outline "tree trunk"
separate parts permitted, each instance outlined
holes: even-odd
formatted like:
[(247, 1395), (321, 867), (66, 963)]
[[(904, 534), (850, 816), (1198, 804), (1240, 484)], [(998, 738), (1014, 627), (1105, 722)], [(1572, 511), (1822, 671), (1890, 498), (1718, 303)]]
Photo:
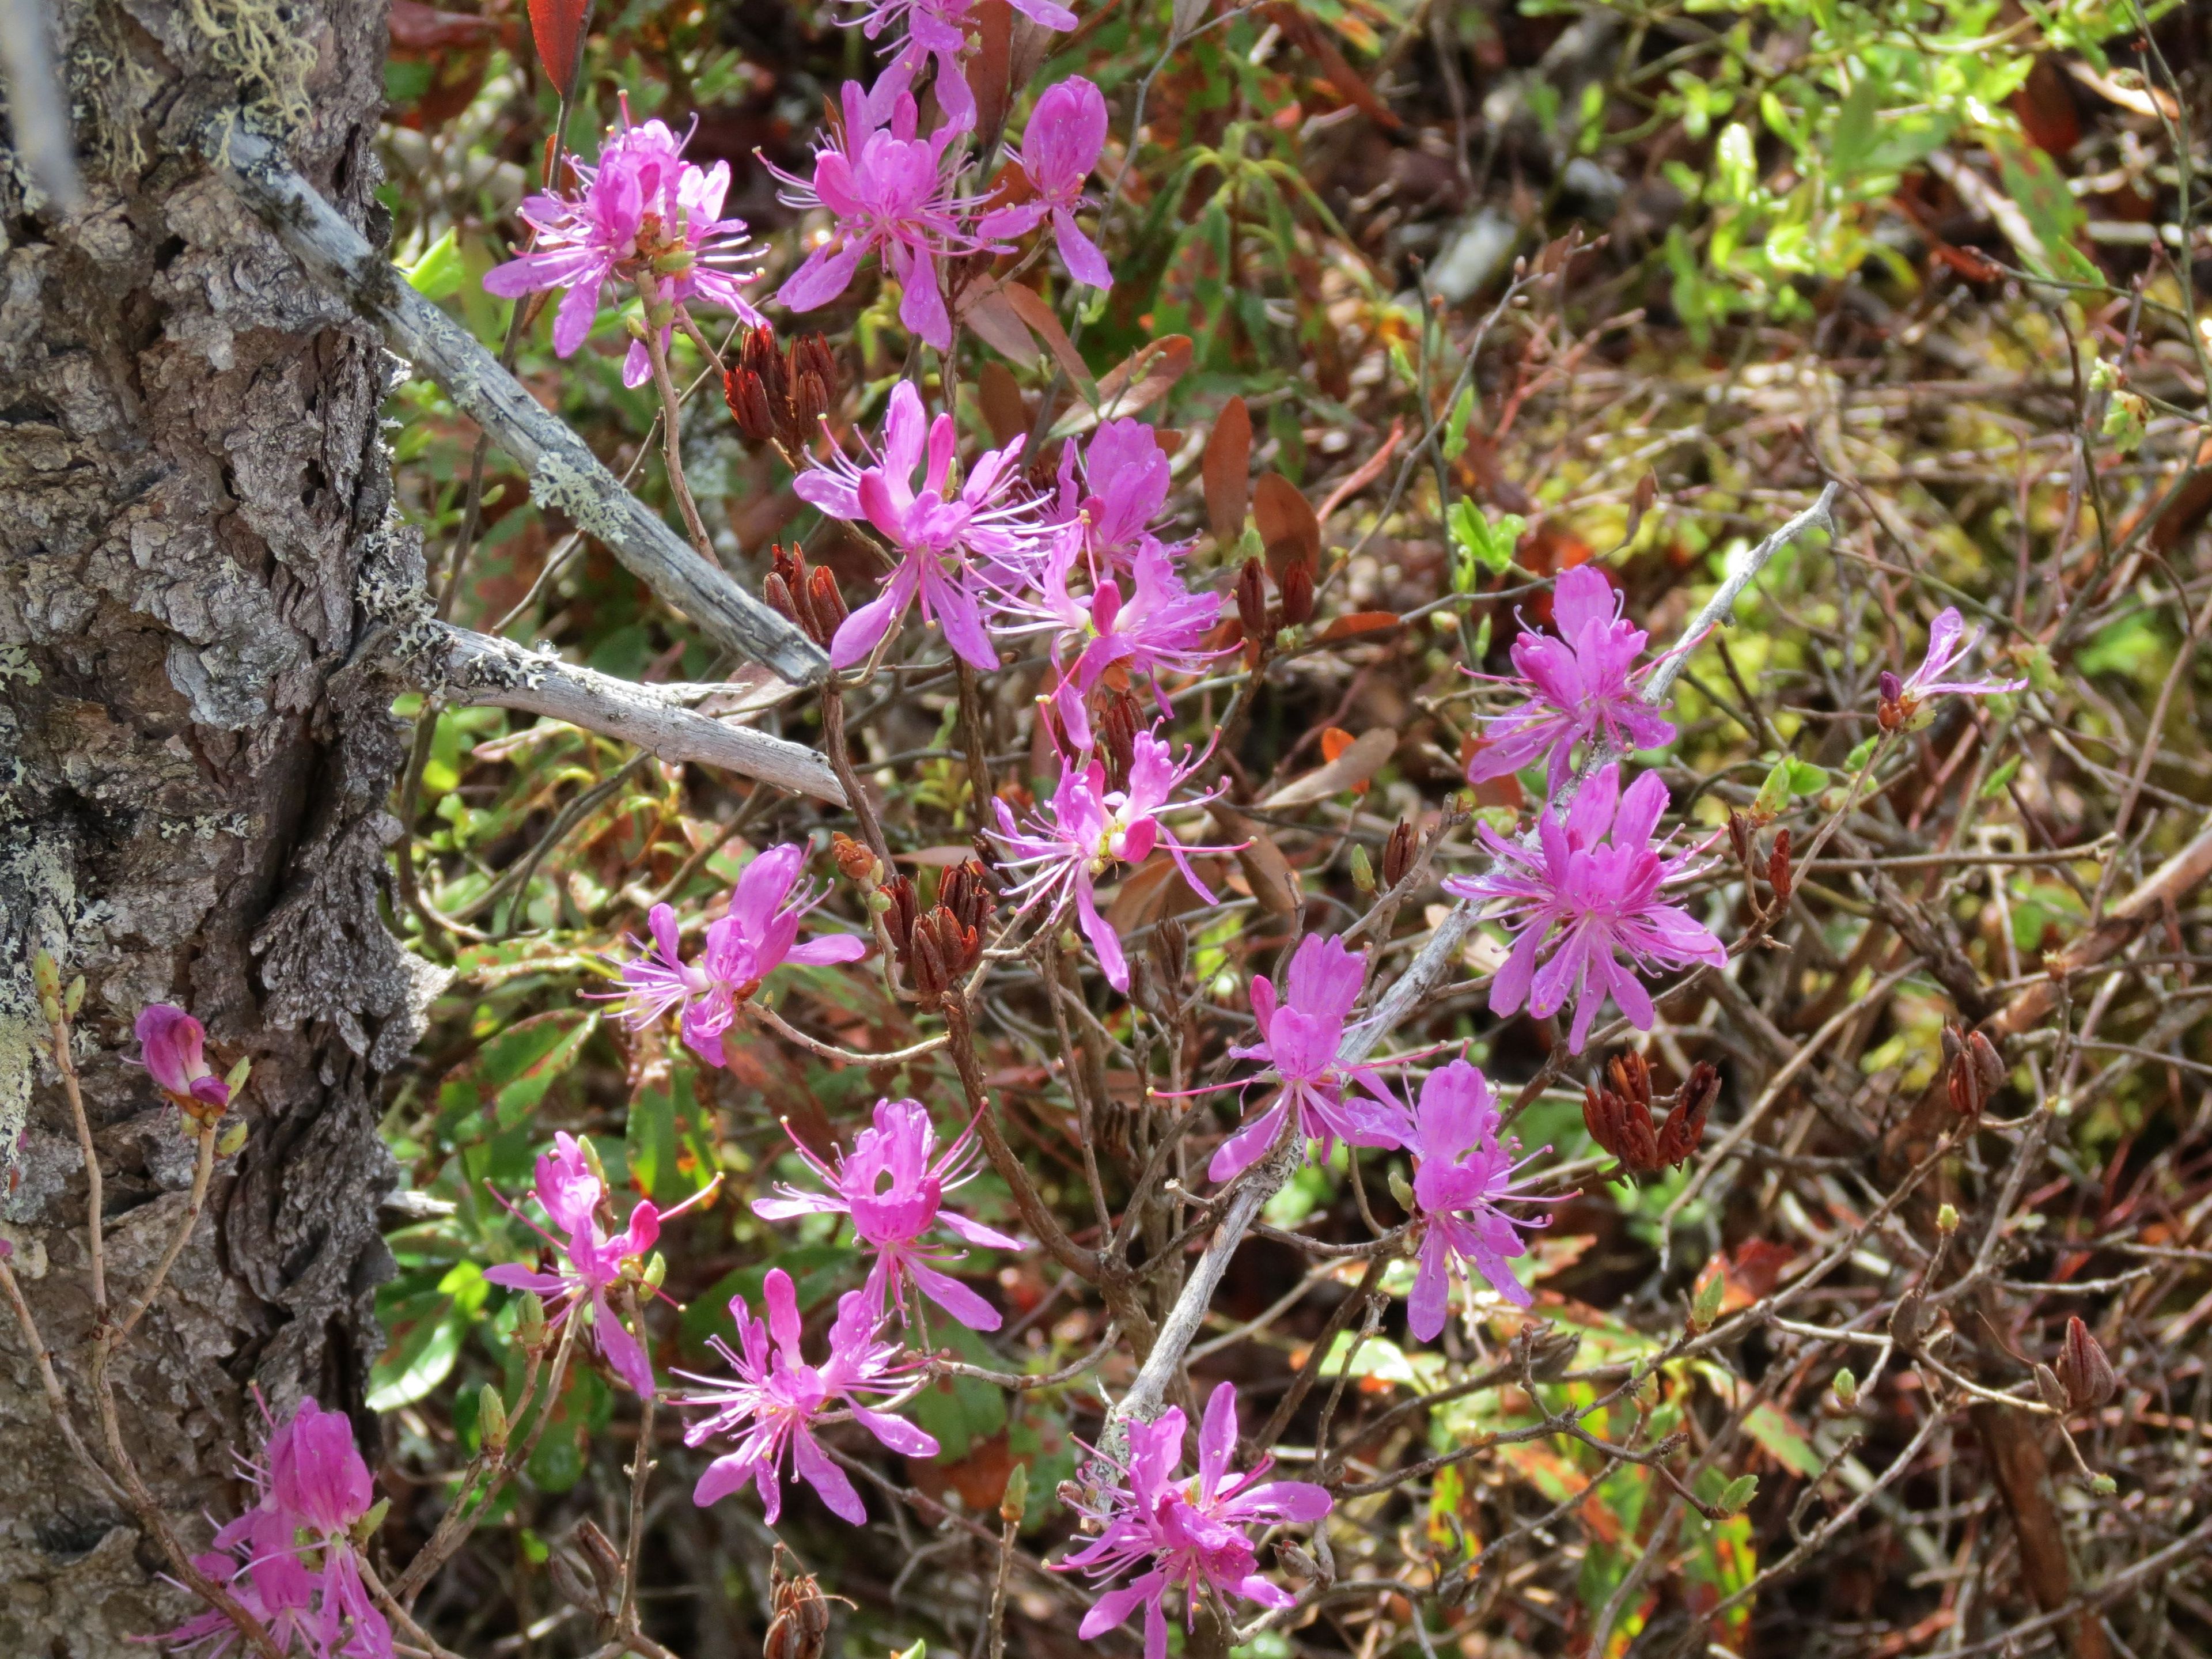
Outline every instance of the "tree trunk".
[[(417, 550), (386, 524), (392, 488), (378, 425), (387, 359), (319, 295), (195, 152), (204, 122), (227, 110), (285, 137), (293, 161), (376, 240), (373, 137), (381, 103), (384, 7), (356, 0), (61, 0), (54, 32), (87, 198), (73, 213), (54, 211), (0, 155), (0, 1221), (88, 1442), (98, 1443), (86, 1387), (85, 1173), (27, 971), (34, 945), (88, 981), (76, 1047), (104, 1173), (110, 1297), (135, 1296), (185, 1210), (191, 1147), (132, 1054), (131, 1022), (148, 1002), (175, 1001), (205, 1022), (216, 1069), (250, 1056), (244, 1150), (226, 1163), (167, 1290), (116, 1366), (126, 1442), (189, 1547), (240, 1504), (234, 1456), (256, 1451), (263, 1431), (253, 1391), (281, 1413), (305, 1393), (356, 1413), (374, 1350), (374, 1289), (388, 1270), (375, 1211), (392, 1176), (377, 1133), (379, 1079), (412, 1047), (426, 989), (383, 921), (387, 794), (403, 751), (386, 687), (347, 667), (364, 567), (384, 580), (420, 576)], [(0, 1653), (34, 1659), (143, 1659), (126, 1638), (163, 1630), (193, 1608), (160, 1574), (160, 1551), (74, 1461), (55, 1428), (15, 1322), (0, 1316)]]

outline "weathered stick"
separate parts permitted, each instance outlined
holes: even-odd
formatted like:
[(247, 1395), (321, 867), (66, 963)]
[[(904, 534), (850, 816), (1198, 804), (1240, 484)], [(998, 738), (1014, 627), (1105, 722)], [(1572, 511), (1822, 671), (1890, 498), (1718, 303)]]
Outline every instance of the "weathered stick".
[[(1153, 1348), (1128, 1390), (1112, 1408), (1099, 1443), (1109, 1455), (1119, 1455), (1127, 1419), (1149, 1420), (1158, 1413), (1232, 1257), (1261, 1211), (1303, 1161), (1304, 1147), (1296, 1138), (1249, 1174), (1235, 1194), (1215, 1236), (1191, 1269), (1178, 1299), (1163, 1321)], [(1403, 973), (1378, 1000), (1372, 1013), (1346, 1033), (1340, 1053), (1346, 1063), (1362, 1062), (1445, 978), (1480, 916), (1480, 904), (1463, 900), (1452, 908)], [(1689, 645), (1728, 617), (1743, 592), (1775, 553), (1816, 525), (1833, 534), (1832, 508), (1838, 487), (1830, 483), (1814, 503), (1754, 547), (1703, 607), (1683, 634), (1684, 646), (1659, 663), (1642, 694), (1654, 706), (1665, 701)]]
[(703, 558), (625, 489), (566, 424), (548, 412), (461, 327), (415, 289), (284, 159), (279, 148), (264, 137), (234, 125), (210, 131), (204, 147), (245, 199), (317, 281), (343, 298), (356, 314), (380, 329), (391, 348), (445, 387), (458, 406), (532, 473), (532, 499), (568, 516), (578, 527), (604, 543), (623, 564), (692, 620), (714, 641), (800, 684), (816, 684), (828, 674), (827, 656), (800, 630)]
[(801, 744), (702, 714), (684, 705), (688, 693), (716, 689), (635, 684), (535, 653), (508, 641), (447, 624), (435, 624), (445, 644), (434, 664), (441, 684), (431, 688), (457, 704), (495, 706), (536, 713), (635, 744), (667, 761), (711, 765), (842, 806), (848, 804), (843, 787), (825, 757)]

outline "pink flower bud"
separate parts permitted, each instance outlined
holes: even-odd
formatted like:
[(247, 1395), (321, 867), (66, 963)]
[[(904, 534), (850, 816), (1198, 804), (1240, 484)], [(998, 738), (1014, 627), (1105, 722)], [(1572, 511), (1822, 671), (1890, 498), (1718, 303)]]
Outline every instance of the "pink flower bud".
[(199, 1021), (173, 1004), (153, 1004), (143, 1009), (136, 1024), (136, 1034), (143, 1049), (143, 1062), (159, 1086), (186, 1110), (214, 1109), (218, 1114), (230, 1104), (230, 1090), (226, 1082), (214, 1075), (203, 1057), (204, 1028)]

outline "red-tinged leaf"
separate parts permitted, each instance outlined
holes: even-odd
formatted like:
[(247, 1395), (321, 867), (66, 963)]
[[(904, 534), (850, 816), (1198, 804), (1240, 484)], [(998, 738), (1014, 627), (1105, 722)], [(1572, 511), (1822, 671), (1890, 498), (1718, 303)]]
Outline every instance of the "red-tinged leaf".
[(1397, 613), (1388, 611), (1366, 611), (1349, 614), (1333, 619), (1317, 636), (1321, 642), (1327, 643), (1394, 629), (1402, 625)]
[(1211, 811), (1226, 841), (1243, 842), (1236, 854), (1243, 876), (1262, 911), (1271, 915), (1295, 915), (1303, 901), (1297, 874), (1279, 847), (1260, 825), (1217, 802)]
[(1094, 398), (1097, 393), (1086, 365), (1077, 351), (1052, 307), (1033, 289), (1018, 282), (1003, 284), (1000, 290), (1020, 319), (1042, 340), (1056, 362), (1087, 400)]
[(1354, 496), (1381, 476), (1405, 435), (1403, 416), (1394, 418), (1392, 428), (1382, 446), (1352, 474), (1333, 489), (1316, 514), (1325, 523), (1342, 503)]
[(1146, 345), (1099, 379), (1097, 388), (1097, 408), (1080, 407), (1069, 410), (1054, 427), (1052, 435), (1059, 437), (1076, 436), (1104, 421), (1131, 417), (1164, 399), (1192, 362), (1193, 343), (1188, 335), (1170, 335)]
[(532, 33), (543, 69), (563, 99), (572, 97), (592, 8), (592, 0), (528, 0)]
[(1028, 429), (1028, 416), (1022, 392), (1012, 372), (1003, 364), (988, 361), (982, 365), (978, 379), (978, 399), (985, 419), (998, 446), (1003, 447)]
[(1331, 726), (1323, 729), (1320, 740), (1320, 746), (1325, 762), (1334, 762), (1346, 750), (1352, 746), (1355, 740), (1353, 735), (1342, 728)]
[[(1262, 804), (1266, 811), (1282, 811), (1325, 799), (1343, 792), (1363, 790), (1396, 750), (1399, 734), (1390, 727), (1377, 727), (1346, 744), (1321, 767), (1294, 780), (1270, 795)], [(1328, 754), (1330, 744), (1325, 733), (1322, 744), (1325, 756)]]
[(1249, 462), (1252, 434), (1249, 411), (1242, 396), (1231, 397), (1221, 410), (1208, 440), (1201, 465), (1210, 526), (1218, 544), (1224, 549), (1232, 548), (1242, 537), (1250, 494)]
[(1279, 473), (1268, 472), (1259, 477), (1253, 495), (1253, 514), (1265, 553), (1266, 565), (1279, 590), (1291, 565), (1302, 562), (1317, 585), (1320, 569), (1321, 538), (1320, 521), (1310, 503), (1296, 486)]
[(2025, 82), (2009, 102), (2030, 142), (2053, 157), (2064, 157), (2078, 144), (2081, 135), (2081, 119), (2071, 90), (2054, 57), (2038, 57)]
[(1007, 287), (987, 276), (969, 283), (958, 300), (959, 319), (1003, 356), (1018, 363), (1033, 364), (1039, 357), (1036, 344), (1016, 306), (1010, 300)]
[(388, 18), (388, 32), (392, 46), (404, 52), (425, 52), (485, 42), (496, 38), (500, 28), (495, 19), (441, 10), (419, 0), (392, 0)]
[(966, 65), (966, 76), (975, 101), (979, 152), (988, 156), (995, 147), (1011, 102), (1011, 70), (1014, 13), (1008, 0), (983, 0), (975, 11), (980, 26), (979, 48)]
[(1393, 131), (1402, 129), (1403, 122), (1376, 94), (1342, 56), (1317, 24), (1295, 4), (1277, 3), (1261, 6), (1261, 14), (1319, 65), (1330, 84), (1348, 101), (1359, 108), (1378, 125)]

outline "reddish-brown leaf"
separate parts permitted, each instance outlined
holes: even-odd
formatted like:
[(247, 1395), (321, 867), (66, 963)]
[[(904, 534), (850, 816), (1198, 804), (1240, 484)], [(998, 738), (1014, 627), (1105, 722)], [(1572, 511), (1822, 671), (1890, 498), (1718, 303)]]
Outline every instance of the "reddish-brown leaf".
[(1218, 416), (1206, 447), (1201, 468), (1210, 525), (1217, 542), (1224, 550), (1234, 546), (1242, 537), (1250, 493), (1249, 467), (1251, 427), (1249, 411), (1242, 396), (1231, 397)]
[(996, 442), (1001, 448), (1028, 429), (1028, 418), (1021, 392), (1011, 371), (1000, 362), (986, 362), (981, 369), (978, 383), (978, 396), (982, 413)]
[(966, 64), (966, 76), (976, 105), (976, 119), (980, 153), (988, 155), (995, 147), (1008, 110), (1010, 100), (1010, 72), (1012, 52), (1013, 10), (1007, 0), (982, 0), (975, 13), (980, 24), (979, 49)]
[(1280, 589), (1287, 569), (1293, 564), (1303, 564), (1310, 576), (1319, 577), (1321, 545), (1320, 521), (1310, 503), (1296, 486), (1279, 473), (1268, 472), (1259, 477), (1253, 495), (1253, 513), (1265, 554), (1267, 570)]
[(1394, 131), (1402, 128), (1403, 121), (1389, 108), (1339, 52), (1317, 22), (1294, 3), (1269, 3), (1261, 8), (1262, 15), (1319, 65), (1328, 82), (1341, 95), (1383, 127)]
[(1263, 913), (1285, 916), (1297, 912), (1302, 900), (1297, 876), (1285, 854), (1262, 828), (1218, 802), (1212, 813), (1227, 840), (1242, 842), (1236, 854), (1243, 875)]
[(1346, 740), (1334, 746), (1325, 732), (1322, 744), (1326, 761), (1322, 766), (1289, 782), (1269, 796), (1262, 805), (1267, 811), (1281, 811), (1324, 799), (1346, 791), (1362, 791), (1397, 750), (1398, 735), (1393, 727), (1375, 727), (1355, 739), (1339, 732)]
[(2081, 141), (2081, 127), (2073, 94), (2055, 58), (2045, 55), (2036, 60), (2025, 83), (2010, 100), (2010, 106), (2030, 141), (2051, 155), (2063, 158)]
[(1097, 409), (1084, 407), (1069, 410), (1054, 428), (1052, 436), (1066, 437), (1086, 431), (1103, 421), (1131, 416), (1162, 400), (1190, 365), (1194, 344), (1188, 335), (1170, 335), (1147, 343), (1099, 379), (1097, 388)]
[(1087, 398), (1095, 395), (1089, 371), (1051, 307), (1033, 289), (1019, 283), (1007, 283), (1000, 289), (1015, 313), (1043, 341), (1057, 363)]
[(572, 95), (579, 67), (592, 0), (528, 0), (532, 33), (544, 72), (564, 99)]
[(1319, 641), (1328, 643), (1395, 629), (1402, 624), (1397, 613), (1388, 611), (1364, 611), (1340, 616), (1329, 622), (1318, 636)]
[(957, 301), (959, 319), (1003, 356), (1017, 362), (1033, 364), (1038, 357), (1036, 344), (1009, 293), (1009, 285), (1003, 285), (985, 276), (968, 284)]
[(405, 52), (427, 52), (455, 46), (471, 46), (495, 39), (500, 31), (496, 21), (482, 16), (441, 10), (419, 0), (392, 0), (388, 20), (388, 33), (392, 46)]

